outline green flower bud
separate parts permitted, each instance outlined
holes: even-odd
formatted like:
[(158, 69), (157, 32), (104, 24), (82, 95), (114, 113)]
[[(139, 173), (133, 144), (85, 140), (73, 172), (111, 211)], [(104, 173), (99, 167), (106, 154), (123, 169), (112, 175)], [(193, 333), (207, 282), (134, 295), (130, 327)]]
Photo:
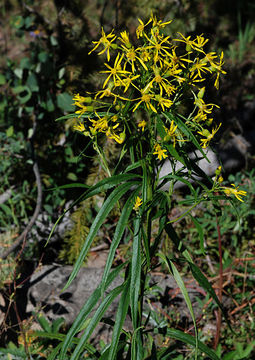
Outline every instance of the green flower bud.
[(116, 50), (118, 47), (118, 45), (116, 44), (112, 44), (110, 45), (112, 49)]
[(211, 135), (209, 131), (207, 129), (203, 129), (202, 134), (203, 136), (207, 138)]
[(84, 103), (91, 103), (92, 102), (92, 98), (90, 97), (85, 97), (84, 99)]
[(198, 93), (197, 97), (200, 99), (202, 99), (204, 95), (205, 91), (205, 87), (203, 87), (203, 89), (202, 87)]
[(86, 111), (89, 112), (93, 112), (94, 110), (93, 106), (86, 106)]

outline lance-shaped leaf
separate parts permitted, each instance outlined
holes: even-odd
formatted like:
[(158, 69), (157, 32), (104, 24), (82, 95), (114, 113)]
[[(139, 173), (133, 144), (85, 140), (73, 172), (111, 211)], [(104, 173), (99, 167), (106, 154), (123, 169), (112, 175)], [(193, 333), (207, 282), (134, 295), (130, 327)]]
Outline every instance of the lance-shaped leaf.
[(121, 334), (123, 325), (127, 315), (128, 308), (130, 301), (129, 293), (130, 291), (130, 278), (127, 278), (129, 279), (125, 282), (125, 286), (122, 292), (116, 316), (114, 328), (113, 327), (112, 340), (108, 359), (115, 359), (116, 354), (118, 349), (120, 334)]
[[(92, 310), (94, 308), (101, 297), (101, 290), (100, 285), (91, 295), (82, 308), (79, 313), (67, 334), (61, 350), (61, 352), (59, 360), (64, 360), (66, 352), (71, 345), (74, 337), (83, 327), (85, 322)], [(124, 263), (117, 267), (112, 271), (111, 272), (107, 278), (105, 286), (106, 289), (119, 274), (126, 264)]]
[(109, 213), (124, 194), (133, 186), (137, 184), (137, 181), (132, 181), (122, 184), (112, 191), (112, 192), (109, 196), (105, 201), (102, 207), (95, 218), (85, 242), (81, 250), (77, 260), (74, 265), (72, 272), (64, 288), (64, 291), (68, 287), (76, 276), (82, 265), (92, 243), (99, 229), (105, 220)]
[(109, 251), (103, 275), (101, 282), (101, 288), (102, 294), (105, 290), (105, 286), (114, 258), (116, 250), (120, 242), (124, 232), (127, 226), (129, 219), (131, 213), (134, 205), (134, 201), (140, 190), (140, 188), (137, 189), (137, 190), (133, 192), (126, 202), (121, 212), (121, 214), (117, 225), (115, 231), (114, 235)]
[(98, 324), (104, 315), (106, 311), (112, 303), (117, 296), (124, 290), (126, 284), (124, 283), (111, 291), (104, 299), (100, 305), (91, 319), (82, 336), (71, 357), (70, 360), (78, 360), (80, 359), (80, 355), (85, 348), (88, 340), (95, 328)]
[[(168, 328), (166, 331), (167, 336), (183, 342), (184, 343), (194, 346), (196, 346), (196, 339), (192, 336), (179, 330)], [(200, 341), (198, 341), (198, 349), (202, 352), (206, 354), (210, 359), (215, 360), (220, 360), (219, 358), (213, 350), (208, 347)], [(169, 359), (169, 357), (165, 357), (164, 354), (168, 353), (167, 352), (167, 348), (166, 350), (162, 350), (165, 352), (160, 354), (162, 355), (157, 358), (159, 359), (165, 360)]]

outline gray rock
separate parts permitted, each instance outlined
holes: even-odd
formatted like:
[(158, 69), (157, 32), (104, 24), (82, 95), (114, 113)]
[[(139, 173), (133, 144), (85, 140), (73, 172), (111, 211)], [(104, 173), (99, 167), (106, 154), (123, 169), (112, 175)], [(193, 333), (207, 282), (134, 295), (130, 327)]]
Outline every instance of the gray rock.
[[(58, 318), (63, 317), (67, 326), (70, 326), (76, 318), (80, 310), (94, 290), (99, 286), (102, 277), (104, 268), (81, 268), (77, 276), (68, 288), (64, 292), (62, 290), (67, 281), (72, 270), (72, 266), (59, 266), (50, 265), (42, 267), (31, 276), (29, 284), (26, 284), (29, 288), (27, 293), (28, 299), (26, 310), (29, 313), (41, 311), (50, 321)], [(180, 291), (174, 279), (171, 275), (165, 275), (160, 273), (151, 275), (150, 282), (150, 286), (157, 284), (157, 293), (153, 289), (148, 295), (144, 305), (145, 315), (154, 305), (154, 310), (165, 307), (166, 311), (176, 309), (180, 312), (180, 319), (184, 318), (191, 322), (191, 318), (188, 309)], [(193, 280), (188, 286), (188, 291), (193, 305), (199, 311), (196, 301), (196, 297), (201, 297), (202, 290)], [(118, 306), (119, 298), (116, 298), (106, 314), (106, 317), (114, 318)], [(113, 282), (106, 292), (108, 292), (119, 285), (123, 282), (123, 278), (119, 275)], [(127, 327), (131, 325), (126, 323)]]
[[(50, 320), (54, 320), (60, 317), (63, 317), (67, 326), (69, 326), (73, 323), (82, 307), (90, 296), (100, 283), (103, 272), (103, 268), (82, 268), (79, 272), (77, 276), (68, 288), (64, 292), (63, 289), (72, 271), (72, 266), (62, 266), (46, 265), (32, 275), (30, 279), (28, 294), (28, 301), (26, 311), (31, 312), (37, 311), (41, 309), (45, 316)], [(110, 289), (111, 289), (121, 284), (121, 279), (118, 278), (111, 284)], [(114, 311), (118, 303), (118, 299), (114, 301), (113, 306), (109, 311)]]

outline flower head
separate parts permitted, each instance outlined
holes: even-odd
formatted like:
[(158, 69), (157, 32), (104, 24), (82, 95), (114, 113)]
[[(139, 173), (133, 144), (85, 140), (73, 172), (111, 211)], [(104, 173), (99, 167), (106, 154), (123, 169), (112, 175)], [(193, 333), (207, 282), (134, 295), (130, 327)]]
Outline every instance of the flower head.
[(105, 33), (102, 27), (102, 34), (101, 38), (97, 41), (93, 41), (93, 44), (96, 44), (92, 50), (88, 53), (89, 55), (99, 47), (99, 45), (103, 45), (104, 47), (104, 49), (100, 52), (97, 54), (100, 55), (106, 51), (107, 53), (107, 59), (109, 62), (110, 58), (110, 47), (111, 47), (113, 42), (116, 38), (116, 37), (113, 33), (114, 30), (112, 30), (107, 36)]
[(135, 204), (133, 208), (136, 212), (138, 211), (140, 206), (141, 206), (143, 202), (141, 198), (138, 196), (136, 198)]
[(210, 134), (209, 130), (205, 129), (203, 131), (199, 132), (198, 133), (203, 136), (205, 137), (201, 139), (201, 144), (202, 148), (207, 148), (209, 144), (209, 143), (219, 129), (221, 125), (220, 123), (219, 126), (217, 128), (213, 128), (211, 133)]
[(239, 201), (243, 202), (242, 198), (240, 197), (242, 196), (246, 196), (247, 192), (242, 190), (238, 190), (239, 188), (239, 186), (235, 186), (235, 184), (231, 184), (233, 187), (234, 188), (224, 187), (219, 188), (222, 189), (227, 196), (231, 195), (232, 193)]
[(165, 153), (167, 153), (167, 150), (161, 148), (160, 144), (155, 144), (154, 148), (155, 152), (154, 150), (153, 155), (157, 155), (158, 158), (161, 162), (161, 160), (166, 158), (169, 156)]
[(125, 74), (130, 74), (130, 72), (122, 69), (121, 66), (121, 64), (124, 54), (121, 55), (121, 57), (119, 52), (115, 60), (114, 65), (112, 68), (109, 64), (105, 63), (105, 65), (108, 69), (109, 70), (101, 71), (103, 73), (107, 73), (109, 74), (103, 85), (104, 89), (111, 77), (113, 77), (113, 82), (115, 86), (117, 79), (121, 82), (122, 82), (120, 75)]
[(146, 125), (147, 124), (145, 120), (142, 120), (142, 121), (138, 123), (138, 128), (139, 126), (142, 130), (143, 133)]

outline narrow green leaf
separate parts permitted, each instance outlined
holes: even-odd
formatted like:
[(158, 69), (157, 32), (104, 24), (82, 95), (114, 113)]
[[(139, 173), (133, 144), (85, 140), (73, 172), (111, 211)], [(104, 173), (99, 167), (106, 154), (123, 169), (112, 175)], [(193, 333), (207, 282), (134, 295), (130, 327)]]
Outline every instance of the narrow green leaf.
[[(166, 332), (168, 336), (180, 341), (185, 342), (183, 343), (189, 344), (193, 346), (196, 346), (196, 340), (194, 337), (179, 330), (168, 328), (166, 331)], [(215, 360), (220, 360), (213, 350), (212, 350), (200, 341), (198, 341), (198, 347), (200, 351), (205, 353), (210, 359)]]
[[(42, 331), (33, 331), (33, 335), (37, 337), (47, 338), (53, 340), (57, 340), (62, 341), (59, 345), (61, 345), (60, 348), (61, 349), (63, 345), (63, 343), (62, 342), (66, 339), (66, 335), (58, 333), (54, 334), (55, 333), (50, 333)], [(85, 350), (86, 350), (95, 358), (99, 358), (100, 354), (98, 352), (92, 345), (88, 344), (85, 345)], [(78, 344), (80, 340), (79, 338), (72, 338), (72, 344)], [(55, 359), (52, 354), (52, 359)]]
[[(71, 345), (71, 344), (76, 333), (80, 331), (88, 316), (91, 312), (94, 307), (95, 307), (101, 296), (101, 290), (99, 286), (92, 294), (86, 302), (82, 308), (79, 313), (67, 334), (61, 350), (61, 352), (59, 360), (64, 360), (66, 352)], [(127, 264), (123, 263), (117, 267), (111, 272), (107, 278), (105, 288), (107, 289), (108, 287), (117, 276), (124, 267)]]
[(62, 344), (63, 343), (59, 343), (47, 357), (47, 360), (52, 360), (56, 359), (57, 356), (61, 348)]
[[(71, 118), (75, 118), (80, 119), (87, 118), (93, 115), (93, 113), (89, 112), (85, 112), (84, 114), (80, 115), (73, 113), (74, 114), (69, 114), (58, 118), (54, 121), (58, 121), (65, 120)], [(97, 112), (99, 116), (103, 116), (108, 115), (110, 116), (115, 114), (113, 113), (101, 112)]]
[(80, 340), (73, 353), (70, 359), (71, 360), (79, 360), (81, 352), (84, 350), (84, 346), (86, 346), (86, 343), (90, 336), (108, 308), (117, 296), (122, 292), (125, 287), (125, 283), (124, 283), (111, 291), (105, 298), (100, 305), (96, 311), (80, 339)]
[(49, 333), (51, 333), (51, 328), (49, 323), (44, 316), (43, 316), (39, 314), (37, 317), (37, 321), (38, 321), (40, 325), (43, 330)]
[(130, 295), (131, 315), (133, 327), (134, 331), (137, 328), (138, 324), (137, 322), (139, 302), (138, 303), (139, 297), (140, 286), (141, 280), (141, 268), (142, 264), (141, 259), (141, 217), (136, 217), (134, 224), (134, 234), (132, 251), (131, 270), (131, 282), (130, 287), (131, 285)]
[(53, 321), (52, 324), (52, 331), (53, 333), (57, 333), (59, 330), (61, 326), (65, 321), (64, 318), (60, 317), (62, 318), (59, 318)]
[(131, 360), (141, 360), (144, 358), (143, 356), (144, 350), (143, 352), (143, 347), (141, 339), (141, 334), (140, 329), (141, 331), (142, 327), (141, 325), (140, 327), (136, 328), (134, 332), (133, 333), (131, 345)]
[(136, 162), (135, 163), (130, 165), (126, 167), (125, 172), (126, 173), (135, 169), (142, 166), (142, 162), (140, 161)]
[(188, 292), (182, 279), (180, 274), (172, 261), (166, 257), (163, 253), (159, 253), (160, 258), (165, 262), (169, 269), (169, 270), (173, 275), (176, 282), (178, 286), (181, 291), (185, 301), (190, 313), (194, 325), (195, 333), (196, 344), (195, 351), (195, 359), (197, 359), (198, 341), (198, 334), (196, 325), (196, 321), (193, 309)]
[(126, 202), (121, 212), (121, 215), (119, 219), (109, 251), (105, 267), (104, 266), (104, 271), (101, 283), (101, 291), (104, 292), (105, 290), (105, 286), (114, 258), (116, 250), (122, 238), (124, 232), (127, 226), (129, 219), (131, 213), (134, 205), (134, 201), (135, 197), (139, 194), (140, 188), (137, 189), (137, 190), (133, 192)]
[[(119, 184), (124, 181), (132, 180), (139, 177), (138, 175), (134, 174), (122, 174), (114, 176), (104, 179), (88, 189), (85, 193), (80, 196), (71, 204), (69, 208), (65, 210), (61, 216), (59, 217), (51, 230), (46, 243), (45, 245), (46, 247), (56, 227), (68, 211), (69, 211), (76, 205), (92, 196), (96, 195), (109, 189)], [(133, 185), (137, 184), (137, 182), (133, 181)]]
[[(180, 176), (174, 174), (170, 174), (168, 175), (167, 175), (161, 178), (160, 180), (165, 180), (163, 179), (171, 180), (171, 179), (182, 182), (183, 183), (189, 187), (195, 199), (196, 202), (197, 194), (197, 193), (191, 183), (186, 179)], [(163, 185), (161, 184), (160, 183), (159, 188)]]
[(212, 286), (205, 276), (203, 274), (199, 268), (192, 262), (188, 262), (193, 276), (198, 282), (210, 295), (221, 310), (224, 317), (231, 331), (233, 332), (230, 322), (229, 322), (227, 314), (217, 296)]
[(195, 338), (196, 342), (195, 347), (195, 359), (197, 359), (198, 341), (198, 334), (197, 330), (196, 321), (193, 309), (188, 292), (182, 279), (177, 269), (172, 261), (168, 259), (169, 262), (171, 267), (172, 272), (176, 282), (178, 285), (181, 291), (186, 303), (193, 321), (195, 333)]
[(83, 188), (88, 189), (90, 188), (90, 186), (82, 183), (71, 183), (69, 184), (63, 185), (52, 188), (45, 190), (46, 191), (51, 191), (61, 189), (79, 188)]
[(133, 186), (134, 182), (127, 182), (114, 189), (104, 203), (102, 207), (95, 218), (85, 242), (81, 250), (77, 260), (74, 265), (72, 272), (63, 290), (67, 289), (67, 288), (71, 283), (76, 276), (82, 265), (92, 243), (99, 229), (110, 212), (119, 199)]
[(118, 349), (120, 334), (121, 334), (123, 325), (127, 315), (130, 299), (129, 294), (131, 285), (130, 284), (130, 279), (129, 279), (125, 282), (125, 286), (122, 292), (118, 308), (116, 315), (115, 324), (113, 329), (111, 346), (108, 359), (115, 359), (116, 354)]
[(75, 114), (70, 114), (63, 116), (60, 117), (55, 120), (55, 121), (59, 121), (66, 120), (72, 118), (78, 118), (78, 115), (74, 113)]
[(8, 208), (10, 207), (4, 204), (0, 204), (0, 208), (2, 208), (2, 209), (5, 213), (7, 215), (11, 217), (13, 216), (13, 214), (11, 210), (11, 208)]

